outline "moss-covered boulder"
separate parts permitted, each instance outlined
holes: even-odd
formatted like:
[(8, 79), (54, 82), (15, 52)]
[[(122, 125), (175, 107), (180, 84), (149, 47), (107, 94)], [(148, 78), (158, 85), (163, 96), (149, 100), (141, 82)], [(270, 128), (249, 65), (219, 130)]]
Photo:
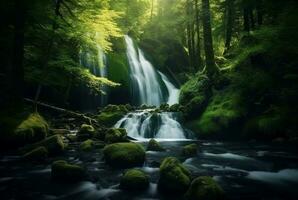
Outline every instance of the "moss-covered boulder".
[(82, 151), (87, 152), (92, 150), (95, 146), (95, 144), (93, 140), (89, 139), (81, 143), (79, 147), (80, 151)]
[(48, 156), (48, 150), (43, 146), (39, 146), (41, 147), (38, 147), (30, 151), (23, 155), (23, 157), (25, 160), (34, 161), (44, 161)]
[(198, 149), (198, 145), (196, 144), (191, 144), (184, 146), (182, 149), (182, 155), (186, 157), (196, 157), (197, 155)]
[(147, 147), (147, 151), (165, 151), (165, 149), (154, 139), (150, 139), (150, 141), (148, 143)]
[(99, 122), (100, 123), (108, 127), (109, 127), (113, 126), (116, 122), (126, 115), (129, 111), (125, 105), (108, 105), (103, 109), (97, 117), (97, 119)]
[(143, 171), (135, 169), (131, 169), (131, 170), (126, 171), (124, 175), (122, 177), (120, 183), (120, 188), (127, 190), (140, 190), (148, 188), (149, 184), (149, 178)]
[(65, 143), (64, 145), (62, 137), (59, 135), (56, 135), (49, 137), (39, 142), (32, 144), (28, 145), (21, 149), (23, 152), (27, 152), (41, 146), (45, 147), (48, 151), (50, 155), (55, 155), (63, 152), (65, 148)]
[(184, 113), (187, 118), (190, 118), (199, 116), (204, 110), (207, 105), (212, 92), (211, 91), (211, 84), (209, 78), (205, 76), (200, 75), (202, 76), (196, 76), (192, 78), (184, 84), (181, 88), (180, 96), (179, 98), (180, 102), (184, 107)]
[[(231, 87), (227, 89), (220, 91), (215, 92), (207, 107), (204, 111), (200, 117), (187, 123), (188, 127), (200, 135), (198, 137), (202, 138), (223, 137), (219, 134), (223, 134), (229, 132), (231, 138), (233, 127), (236, 131), (237, 123), (245, 116), (246, 110), (241, 100), (241, 96), (239, 92)], [(229, 137), (229, 134), (224, 136)]]
[(105, 142), (109, 144), (114, 143), (123, 142), (127, 141), (127, 133), (125, 129), (121, 128), (117, 129), (118, 128), (112, 128), (108, 130), (105, 135)]
[(162, 192), (179, 193), (185, 193), (188, 188), (191, 182), (191, 175), (190, 171), (183, 166), (178, 159), (177, 159), (173, 157), (167, 157), (169, 158), (165, 158), (161, 164), (160, 169), (160, 178), (158, 182), (158, 187)]
[(58, 160), (53, 163), (51, 169), (52, 170), (51, 173), (52, 179), (58, 181), (67, 182), (80, 181), (85, 179), (86, 175), (85, 171), (82, 167), (78, 165), (74, 165), (70, 164), (63, 160)]
[(193, 181), (185, 196), (187, 200), (221, 200), (225, 199), (224, 191), (223, 190), (211, 177), (207, 177), (203, 176), (204, 177), (199, 177), (194, 180)]
[(144, 163), (145, 159), (145, 151), (141, 145), (140, 144), (132, 143), (115, 143), (113, 144), (107, 145), (103, 150), (105, 161), (111, 166), (117, 168), (127, 168), (136, 166), (140, 166)]
[[(3, 112), (0, 116), (0, 125), (1, 131), (0, 138), (2, 146), (5, 146), (13, 148), (14, 147), (24, 146), (24, 145), (40, 141), (46, 137), (48, 133), (48, 125), (44, 118), (37, 113), (17, 113), (19, 114), (11, 113), (7, 113)], [(20, 110), (15, 112), (21, 112)]]
[(78, 138), (78, 140), (82, 141), (88, 139), (93, 138), (91, 137), (95, 136), (96, 132), (93, 126), (86, 124), (82, 124), (77, 134)]

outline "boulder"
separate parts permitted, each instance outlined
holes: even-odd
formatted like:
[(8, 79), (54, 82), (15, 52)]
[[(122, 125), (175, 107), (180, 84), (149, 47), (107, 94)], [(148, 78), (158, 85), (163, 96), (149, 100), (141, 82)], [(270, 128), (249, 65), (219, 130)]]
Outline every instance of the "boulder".
[(93, 126), (85, 124), (82, 124), (77, 134), (78, 138), (78, 140), (83, 141), (87, 139), (89, 139), (93, 137), (96, 133), (96, 132)]
[(148, 142), (147, 151), (165, 151), (165, 150), (155, 139), (152, 139)]
[(141, 145), (140, 144), (132, 143), (115, 143), (113, 144), (107, 145), (103, 150), (105, 161), (111, 166), (117, 168), (127, 168), (136, 166), (140, 166), (144, 163), (145, 159), (145, 151)]
[(34, 161), (44, 161), (48, 156), (48, 150), (43, 146), (39, 146), (41, 147), (38, 147), (30, 151), (23, 155), (23, 157), (25, 160)]
[(84, 179), (86, 175), (85, 172), (85, 171), (81, 166), (75, 165), (70, 164), (63, 160), (58, 160), (53, 163), (51, 169), (51, 175), (53, 180), (67, 182), (80, 181)]
[(64, 151), (65, 145), (64, 145), (62, 137), (59, 135), (54, 135), (52, 136), (47, 138), (39, 142), (25, 146), (22, 150), (23, 152), (27, 152), (41, 146), (45, 147), (48, 151), (50, 155), (55, 155), (60, 153)]
[(195, 179), (191, 184), (185, 196), (187, 200), (220, 200), (225, 199), (225, 197), (223, 189), (210, 177), (203, 176)]
[(148, 188), (149, 184), (149, 178), (143, 171), (135, 169), (131, 169), (126, 172), (125, 173), (122, 177), (120, 183), (120, 187), (121, 189), (130, 190), (140, 190)]
[(158, 182), (158, 187), (160, 191), (165, 192), (173, 193), (178, 193), (182, 194), (182, 193), (186, 192), (191, 182), (191, 175), (190, 171), (183, 166), (178, 159), (177, 159), (173, 157), (167, 157), (169, 158), (165, 158), (161, 164), (160, 169), (160, 178)]
[(113, 126), (116, 122), (126, 115), (129, 111), (125, 105), (109, 105), (105, 107), (97, 117), (98, 122), (99, 122), (104, 125), (108, 127), (109, 127)]
[(184, 146), (182, 150), (182, 155), (186, 157), (195, 157), (197, 156), (198, 146), (197, 144), (190, 144), (185, 146)]
[(81, 152), (82, 151), (86, 151), (84, 152), (91, 151), (94, 147), (95, 145), (93, 140), (89, 139), (81, 143), (79, 148)]
[(118, 128), (112, 128), (108, 130), (105, 135), (105, 142), (109, 144), (114, 143), (124, 142), (127, 141), (127, 133), (125, 129), (121, 128), (117, 129)]

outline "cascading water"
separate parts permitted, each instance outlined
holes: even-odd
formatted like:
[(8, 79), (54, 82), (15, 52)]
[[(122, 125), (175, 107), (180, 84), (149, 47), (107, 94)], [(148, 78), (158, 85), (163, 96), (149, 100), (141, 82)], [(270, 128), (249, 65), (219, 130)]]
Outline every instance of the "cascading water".
[[(79, 57), (80, 59), (80, 64), (85, 67), (89, 69), (92, 74), (99, 77), (103, 77), (107, 78), (108, 74), (107, 73), (107, 61), (106, 56), (101, 47), (99, 46), (101, 45), (97, 45), (97, 54), (95, 55), (89, 51), (87, 50), (81, 50), (80, 53)], [(102, 86), (101, 89), (107, 95), (100, 95), (100, 106), (104, 106), (107, 105), (107, 97), (108, 87), (106, 86)], [(96, 101), (99, 101), (98, 97), (97, 99), (96, 97)]]
[[(125, 36), (125, 40), (127, 47), (127, 56), (130, 67), (130, 73), (132, 85), (132, 95), (136, 106), (145, 104), (150, 105), (159, 106), (163, 103), (167, 103), (171, 105), (178, 103), (179, 95), (179, 89), (177, 89), (163, 73), (155, 69), (149, 61), (145, 58), (144, 54), (140, 49), (135, 47), (133, 41), (129, 36)], [(115, 128), (125, 128), (127, 131), (129, 136), (140, 139), (141, 138), (175, 139), (185, 139), (185, 133), (183, 128), (178, 121), (179, 117), (177, 113), (165, 112), (156, 112), (152, 109), (145, 110), (141, 110), (129, 113), (115, 124)]]

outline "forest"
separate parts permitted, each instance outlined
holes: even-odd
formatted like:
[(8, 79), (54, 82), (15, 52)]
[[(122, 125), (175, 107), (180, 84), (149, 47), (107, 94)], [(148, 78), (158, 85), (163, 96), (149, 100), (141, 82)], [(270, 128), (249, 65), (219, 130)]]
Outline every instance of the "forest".
[(298, 196), (298, 84), (298, 1), (292, 0), (1, 0), (0, 5), (0, 185), (0, 198), (4, 200), (53, 200), (204, 200), (296, 200)]

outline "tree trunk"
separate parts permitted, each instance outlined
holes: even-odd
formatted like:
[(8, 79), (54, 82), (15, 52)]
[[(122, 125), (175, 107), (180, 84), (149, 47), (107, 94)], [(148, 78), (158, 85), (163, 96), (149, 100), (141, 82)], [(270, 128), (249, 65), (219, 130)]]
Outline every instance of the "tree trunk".
[(254, 10), (251, 6), (249, 9), (249, 14), (251, 29), (254, 30), (255, 28), (255, 23), (254, 14)]
[(151, 20), (152, 22), (153, 16), (154, 4), (154, 0), (151, 0)]
[(257, 20), (258, 26), (262, 26), (263, 22), (263, 6), (262, 2), (263, 4), (262, 0), (259, 0), (257, 3), (256, 9), (257, 11)]
[(226, 34), (225, 45), (225, 49), (224, 53), (226, 53), (230, 48), (232, 37), (233, 26), (234, 14), (233, 8), (234, 6), (234, 0), (226, 0), (226, 15), (227, 19), (226, 26)]
[(195, 18), (196, 24), (197, 41), (196, 48), (197, 63), (199, 70), (202, 66), (202, 62), (201, 51), (201, 46), (200, 29), (200, 22), (199, 15), (198, 0), (195, 0), (195, 14), (196, 20)]
[(213, 43), (211, 26), (211, 22), (210, 9), (209, 0), (202, 0), (202, 16), (203, 28), (204, 42), (204, 46), (206, 61), (206, 68), (208, 76), (211, 77), (215, 74), (217, 70), (216, 68), (214, 56)]
[(244, 7), (243, 14), (244, 25), (243, 23), (244, 27), (244, 31), (248, 32), (249, 34), (250, 30), (249, 15), (249, 9), (246, 7)]
[(12, 64), (11, 68), (8, 73), (9, 80), (8, 80), (10, 87), (10, 97), (12, 102), (21, 102), (23, 98), (23, 93), (24, 87), (23, 89), (24, 81), (24, 71), (23, 67), (24, 51), (24, 37), (25, 19), (26, 15), (25, 2), (22, 0), (15, 0), (15, 9), (14, 30), (14, 38)]

